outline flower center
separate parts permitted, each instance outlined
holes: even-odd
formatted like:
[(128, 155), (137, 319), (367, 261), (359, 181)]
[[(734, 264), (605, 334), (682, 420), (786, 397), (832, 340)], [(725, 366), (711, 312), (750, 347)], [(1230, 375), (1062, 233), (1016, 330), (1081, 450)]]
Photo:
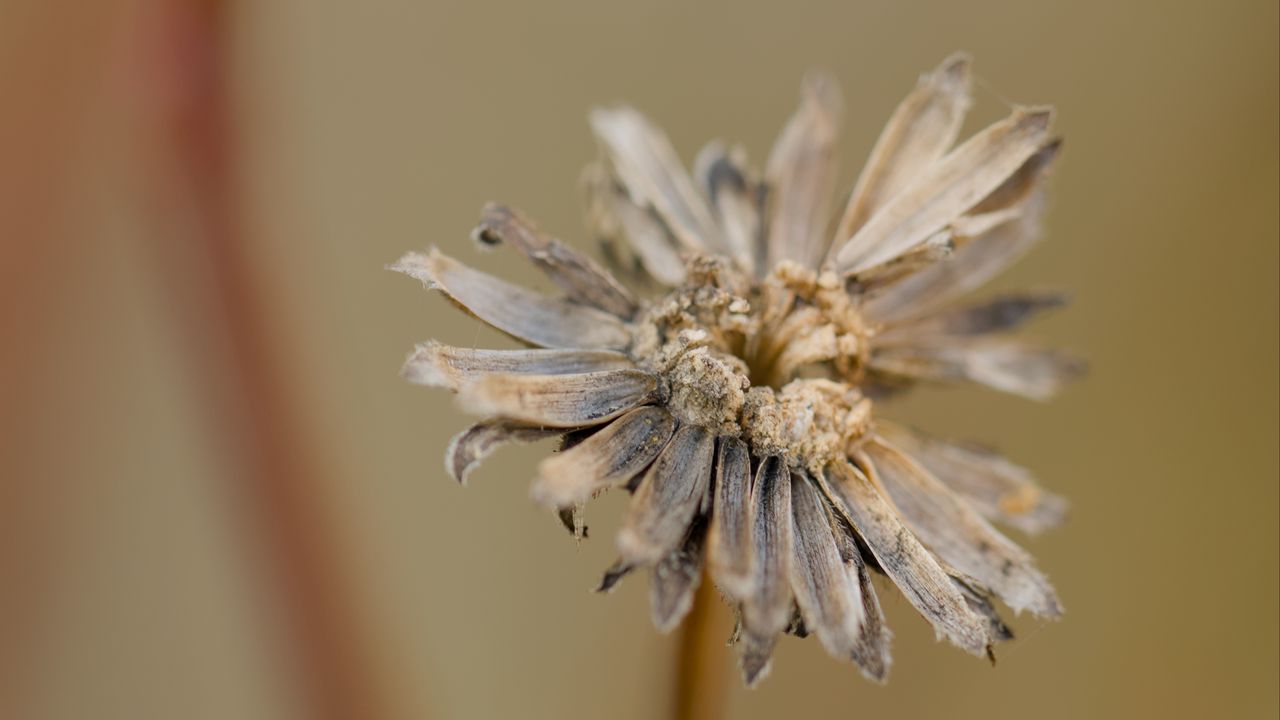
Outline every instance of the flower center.
[(834, 274), (819, 274), (785, 262), (761, 282), (753, 280), (715, 256), (693, 258), (686, 284), (657, 301), (640, 321), (631, 355), (664, 379), (669, 394), (668, 405), (681, 421), (702, 426), (723, 434), (739, 435), (766, 454), (786, 455), (791, 460), (818, 467), (845, 452), (849, 444), (864, 435), (870, 416), (870, 404), (856, 388), (865, 365), (868, 333), (855, 306)]

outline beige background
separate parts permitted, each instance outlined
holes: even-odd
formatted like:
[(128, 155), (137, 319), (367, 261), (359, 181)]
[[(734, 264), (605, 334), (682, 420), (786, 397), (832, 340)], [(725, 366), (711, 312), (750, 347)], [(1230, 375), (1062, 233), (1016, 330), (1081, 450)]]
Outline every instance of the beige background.
[[(276, 371), (239, 388), (228, 333), (200, 319), (210, 259), (200, 247), (200, 192), (178, 182), (140, 96), (188, 80), (142, 39), (175, 3), (124, 0), (74, 12), (15, 2), (2, 28), (6, 158), (5, 301), (3, 492), (5, 625), (3, 704), (27, 718), (289, 718), (316, 712), (308, 667), (328, 667), (395, 717), (660, 718), (667, 712), (674, 641), (651, 630), (641, 581), (604, 598), (586, 592), (609, 561), (620, 497), (606, 498), (589, 515), (596, 536), (579, 547), (526, 497), (529, 468), (546, 447), (502, 451), (459, 489), (441, 471), (446, 439), (466, 423), (445, 394), (406, 386), (396, 375), (405, 351), (427, 336), (462, 343), (497, 341), (412, 282), (381, 269), (403, 251), (432, 244), (508, 277), (531, 278), (507, 252), (475, 257), (466, 238), (484, 200), (512, 202), (570, 241), (582, 240), (577, 174), (594, 153), (584, 115), (593, 104), (628, 100), (663, 124), (686, 160), (713, 135), (744, 142), (758, 163), (792, 107), (805, 68), (829, 67), (845, 87), (844, 182), (848, 185), (893, 106), (923, 72), (956, 48), (973, 53), (981, 85), (970, 129), (1002, 116), (1009, 102), (1056, 104), (1067, 150), (1057, 173), (1048, 242), (998, 283), (1071, 286), (1077, 303), (1031, 331), (1090, 357), (1091, 376), (1045, 406), (973, 391), (922, 391), (886, 413), (995, 443), (1074, 502), (1068, 525), (1028, 544), (1057, 585), (1068, 611), (1060, 624), (1021, 618), (995, 669), (938, 642), (899, 596), (882, 592), (896, 637), (891, 683), (877, 688), (809, 642), (783, 641), (770, 679), (750, 693), (733, 676), (728, 702), (735, 719), (818, 713), (834, 717), (1277, 717), (1278, 585), (1277, 5), (1273, 2), (1106, 2), (478, 3), (395, 0), (246, 2), (224, 9), (233, 155), (229, 183), (241, 199), (238, 226), (259, 336)], [(293, 491), (315, 503), (325, 541), (294, 553), (323, 559), (319, 582), (285, 593), (269, 538), (288, 524), (246, 501), (274, 471), (253, 470), (263, 394), (289, 407), (282, 435), (306, 468)], [(305, 636), (339, 617), (341, 641), (294, 636), (291, 617), (315, 612)]]

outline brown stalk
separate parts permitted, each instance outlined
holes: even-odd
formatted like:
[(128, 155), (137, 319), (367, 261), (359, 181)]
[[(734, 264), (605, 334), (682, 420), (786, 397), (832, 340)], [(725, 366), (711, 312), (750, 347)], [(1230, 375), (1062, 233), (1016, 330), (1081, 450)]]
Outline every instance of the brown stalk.
[(704, 575), (690, 611), (683, 624), (677, 652), (673, 717), (679, 720), (713, 720), (727, 716), (727, 683), (722, 628), (717, 628), (716, 616), (723, 615), (719, 610), (723, 606), (709, 577)]
[(132, 19), (127, 40), (127, 73), (144, 89), (136, 98), (153, 187), (149, 187), (158, 265), (175, 299), (171, 310), (182, 334), (194, 381), (203, 392), (215, 444), (233, 460), (228, 478), (232, 497), (243, 505), (244, 530), (262, 551), (264, 567), (254, 568), (277, 605), (290, 655), (285, 677), (298, 684), (306, 716), (321, 718), (384, 718), (398, 715), (358, 606), (352, 575), (327, 497), (325, 450), (299, 404), (301, 394), (288, 371), (285, 328), (279, 322), (280, 310), (255, 268), (253, 247), (244, 227), (230, 78), (231, 3), (151, 0)]

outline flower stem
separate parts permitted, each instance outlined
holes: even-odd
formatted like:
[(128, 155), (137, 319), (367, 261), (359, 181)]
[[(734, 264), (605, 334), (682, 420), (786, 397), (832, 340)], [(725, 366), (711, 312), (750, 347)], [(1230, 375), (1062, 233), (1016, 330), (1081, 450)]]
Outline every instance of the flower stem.
[(726, 717), (726, 684), (723, 642), (718, 639), (715, 618), (722, 605), (709, 578), (704, 576), (682, 630), (677, 653), (673, 718), (680, 720), (713, 720)]

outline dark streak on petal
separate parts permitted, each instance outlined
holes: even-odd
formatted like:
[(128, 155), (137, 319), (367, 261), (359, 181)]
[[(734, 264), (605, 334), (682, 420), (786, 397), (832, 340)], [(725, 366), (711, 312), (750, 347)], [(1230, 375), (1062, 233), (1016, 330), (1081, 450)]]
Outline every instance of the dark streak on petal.
[(698, 510), (710, 479), (714, 449), (714, 435), (701, 427), (686, 425), (680, 427), (643, 477), (632, 499), (630, 508), (617, 537), (618, 548), (622, 559), (631, 564), (646, 564), (656, 562), (679, 546)]
[(508, 207), (492, 203), (485, 206), (480, 224), (473, 235), (480, 242), (492, 245), (505, 241), (521, 252), (574, 300), (610, 313), (624, 319), (632, 318), (638, 307), (636, 299), (618, 280), (591, 259), (556, 239), (548, 237), (518, 211)]
[(649, 372), (635, 369), (623, 369), (589, 373), (549, 376), (515, 375), (487, 375), (460, 388), (458, 399), (463, 408), (475, 414), (497, 416), (526, 423), (558, 427), (579, 427), (602, 423), (619, 416), (631, 409), (657, 399), (659, 392), (658, 378)]
[(661, 633), (667, 633), (676, 627), (692, 607), (695, 592), (701, 582), (703, 562), (703, 544), (706, 534), (707, 526), (705, 520), (695, 520), (683, 544), (656, 564), (650, 586), (651, 614), (655, 626)]
[(510, 443), (531, 443), (560, 433), (560, 430), (529, 426), (498, 420), (486, 420), (470, 427), (457, 435), (450, 441), (445, 454), (445, 466), (450, 475), (461, 484), (466, 484), (469, 475), (480, 463), (484, 458), (500, 445)]

